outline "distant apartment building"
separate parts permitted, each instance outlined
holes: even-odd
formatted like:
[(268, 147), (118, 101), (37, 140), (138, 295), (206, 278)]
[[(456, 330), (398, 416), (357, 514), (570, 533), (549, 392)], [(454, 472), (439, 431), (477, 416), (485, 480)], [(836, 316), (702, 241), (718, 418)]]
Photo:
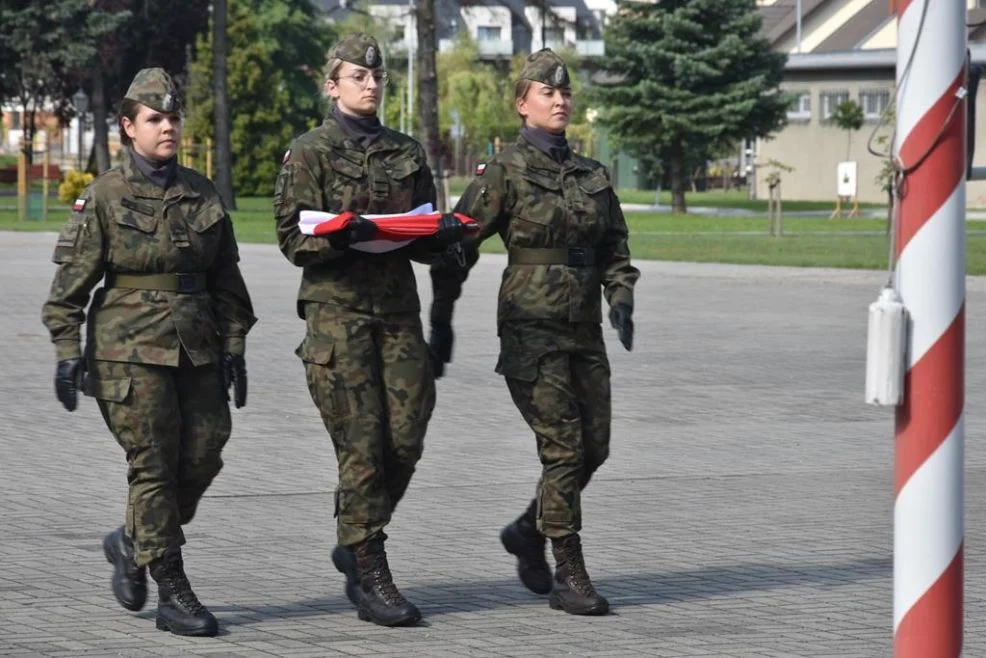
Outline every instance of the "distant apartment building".
[[(570, 47), (584, 57), (598, 57), (604, 54), (602, 34), (608, 16), (616, 11), (616, 0), (560, 0), (550, 3), (550, 10), (542, 12), (540, 8), (522, 0), (500, 0), (495, 2), (476, 4), (454, 0), (436, 0), (438, 48), (441, 52), (451, 48), (457, 35), (464, 31), (478, 43), (480, 55), (485, 60), (506, 60), (517, 54), (527, 54), (545, 47), (557, 48)], [(341, 19), (351, 12), (366, 13), (389, 25), (392, 41), (385, 45), (392, 56), (404, 57), (409, 48), (417, 48), (417, 38), (412, 9), (413, 0), (317, 0), (316, 4), (333, 20)]]

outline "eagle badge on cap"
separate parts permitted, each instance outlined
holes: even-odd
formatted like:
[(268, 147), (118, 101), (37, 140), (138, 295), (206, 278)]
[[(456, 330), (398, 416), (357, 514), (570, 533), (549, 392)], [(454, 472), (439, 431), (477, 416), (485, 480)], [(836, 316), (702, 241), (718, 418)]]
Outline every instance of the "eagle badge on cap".
[(554, 73), (554, 80), (555, 84), (560, 84), (564, 78), (564, 69), (562, 66), (558, 66)]
[(167, 111), (171, 111), (173, 109), (174, 99), (172, 93), (166, 93), (162, 100), (162, 106), (163, 110)]
[(374, 46), (371, 45), (367, 47), (365, 55), (365, 60), (367, 64), (372, 65), (375, 60), (376, 51)]

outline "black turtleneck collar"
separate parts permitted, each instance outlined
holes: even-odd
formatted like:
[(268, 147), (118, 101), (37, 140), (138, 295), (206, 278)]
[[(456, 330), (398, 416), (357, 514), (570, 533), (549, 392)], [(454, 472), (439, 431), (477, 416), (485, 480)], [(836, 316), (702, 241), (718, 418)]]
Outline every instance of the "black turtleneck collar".
[(570, 150), (566, 137), (564, 133), (558, 134), (550, 133), (540, 128), (525, 126), (521, 128), (520, 134), (540, 151), (557, 162), (561, 163), (568, 157)]
[(339, 109), (338, 105), (333, 105), (332, 115), (338, 122), (348, 136), (361, 144), (364, 148), (368, 146), (382, 133), (383, 127), (376, 115), (360, 116), (346, 114)]
[(148, 159), (137, 152), (135, 148), (130, 148), (129, 150), (136, 168), (149, 180), (162, 189), (167, 189), (174, 180), (177, 169), (177, 157), (175, 156), (165, 161), (159, 161)]

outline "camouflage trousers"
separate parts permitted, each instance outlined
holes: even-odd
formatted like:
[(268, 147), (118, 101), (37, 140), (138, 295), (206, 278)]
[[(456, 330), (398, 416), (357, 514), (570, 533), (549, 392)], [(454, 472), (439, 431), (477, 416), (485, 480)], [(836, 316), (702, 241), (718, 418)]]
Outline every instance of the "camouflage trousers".
[(542, 472), (532, 506), (536, 511), (537, 529), (547, 537), (560, 538), (580, 531), (582, 525), (581, 492), (588, 484), (592, 475), (605, 461), (609, 454), (611, 413), (610, 370), (600, 325), (531, 322), (508, 324), (500, 328), (501, 350), (497, 371), (504, 376), (513, 401), (527, 423), (535, 433)]
[(106, 424), (127, 455), (129, 491), (126, 515), (126, 528), (135, 545), (135, 562), (144, 566), (185, 542), (182, 527), (193, 519), (200, 499), (223, 465), (220, 454), (230, 435), (231, 427), (229, 407), (216, 364), (193, 367), (183, 353), (179, 368), (103, 361), (91, 361), (85, 387), (86, 393), (96, 398)]
[(424, 436), (435, 404), (435, 383), (418, 313), (377, 317), (358, 313), (327, 304), (307, 303), (305, 308), (307, 335), (296, 354), (304, 361), (309, 390), (332, 440), (338, 464), (338, 486), (335, 493), (335, 514), (339, 544), (354, 545), (383, 530), (408, 486), (422, 453)]

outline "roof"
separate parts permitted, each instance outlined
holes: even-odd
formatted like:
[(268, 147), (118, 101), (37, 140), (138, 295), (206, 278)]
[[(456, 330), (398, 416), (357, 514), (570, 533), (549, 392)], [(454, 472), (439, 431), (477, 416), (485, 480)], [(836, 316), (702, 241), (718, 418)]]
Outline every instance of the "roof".
[[(856, 50), (836, 52), (818, 53), (789, 54), (786, 66), (786, 71), (861, 70), (865, 69), (874, 70), (888, 69), (892, 70), (896, 68), (897, 60), (897, 49), (875, 49), (873, 50)], [(986, 65), (986, 42), (969, 43), (972, 63)]]

